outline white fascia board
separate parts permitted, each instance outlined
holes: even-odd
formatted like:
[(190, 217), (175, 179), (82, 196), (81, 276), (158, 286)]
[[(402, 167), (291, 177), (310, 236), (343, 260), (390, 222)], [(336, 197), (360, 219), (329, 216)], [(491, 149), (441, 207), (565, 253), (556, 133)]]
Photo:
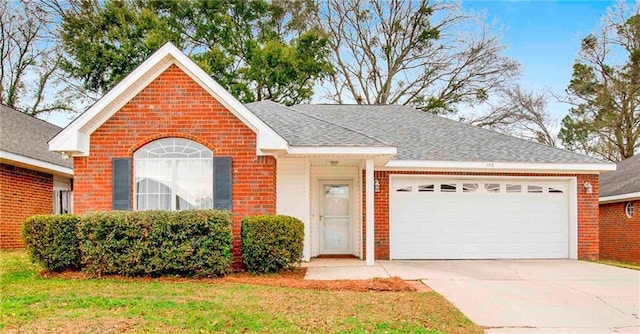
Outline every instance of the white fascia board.
[(0, 159), (15, 162), (25, 166), (33, 166), (40, 170), (48, 171), (54, 174), (61, 174), (69, 177), (73, 177), (73, 169), (66, 167), (47, 162), (32, 158), (4, 151), (0, 151)]
[[(167, 43), (157, 51), (128, 75), (118, 84), (50, 141), (49, 146), (50, 150), (60, 152), (66, 152), (71, 155), (88, 156), (89, 141), (91, 133), (129, 101), (121, 98), (127, 95), (134, 95), (146, 87), (146, 84), (141, 84), (142, 81), (151, 81), (172, 64), (176, 64), (215, 98), (226, 107), (237, 117), (257, 134), (257, 150), (268, 149), (286, 149), (287, 145), (286, 141), (251, 112), (190, 59), (171, 43)], [(95, 123), (96, 117), (100, 117), (104, 121)], [(144, 78), (155, 71), (155, 76)], [(108, 112), (104, 115), (100, 115), (104, 109)]]
[(510, 162), (474, 162), (452, 161), (405, 160), (390, 160), (384, 168), (438, 170), (459, 170), (488, 172), (503, 171), (524, 171), (547, 172), (592, 172), (611, 171), (616, 170), (616, 164), (610, 163), (597, 164), (563, 163), (532, 163)]
[(600, 205), (601, 204), (620, 202), (627, 201), (640, 200), (640, 192), (636, 192), (634, 193), (629, 193), (625, 194), (602, 197), (599, 198)]
[(332, 146), (292, 146), (287, 149), (287, 154), (292, 155), (361, 155), (365, 156), (386, 155), (397, 155), (397, 147), (376, 147)]

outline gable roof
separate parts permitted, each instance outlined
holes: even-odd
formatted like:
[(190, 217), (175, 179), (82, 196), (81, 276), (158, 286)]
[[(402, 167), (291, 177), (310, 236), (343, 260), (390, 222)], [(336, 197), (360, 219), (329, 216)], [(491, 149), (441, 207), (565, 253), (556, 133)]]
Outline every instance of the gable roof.
[(60, 152), (75, 156), (89, 156), (90, 140), (90, 135), (127, 103), (168, 68), (174, 64), (182, 70), (257, 134), (257, 153), (262, 154), (261, 150), (270, 150), (287, 149), (286, 141), (252, 113), (241, 103), (169, 41), (154, 53), (100, 99), (65, 128), (49, 142), (49, 150)]
[(620, 200), (628, 200), (634, 198), (640, 198), (640, 155), (636, 155), (617, 163), (617, 171), (608, 172), (601, 174), (599, 183), (600, 189), (600, 201), (613, 201), (617, 199)]
[(0, 105), (0, 158), (36, 167), (66, 174), (72, 174), (73, 162), (69, 159), (63, 159), (61, 154), (48, 151), (47, 142), (62, 129), (58, 126), (28, 115), (3, 105)]

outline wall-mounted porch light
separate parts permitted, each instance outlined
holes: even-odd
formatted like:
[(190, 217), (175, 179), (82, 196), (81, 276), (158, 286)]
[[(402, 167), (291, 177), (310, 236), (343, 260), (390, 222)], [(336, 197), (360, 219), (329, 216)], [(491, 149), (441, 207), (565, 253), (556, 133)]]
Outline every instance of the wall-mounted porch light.
[(585, 189), (587, 194), (591, 194), (593, 192), (593, 188), (590, 182), (585, 182), (584, 185)]
[(380, 192), (380, 184), (378, 179), (374, 179), (374, 191), (376, 192)]

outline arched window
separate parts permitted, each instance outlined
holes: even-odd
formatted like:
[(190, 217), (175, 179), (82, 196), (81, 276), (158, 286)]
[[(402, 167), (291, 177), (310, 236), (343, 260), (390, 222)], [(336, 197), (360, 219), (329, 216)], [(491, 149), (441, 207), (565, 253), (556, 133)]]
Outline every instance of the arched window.
[(213, 209), (213, 152), (199, 143), (184, 138), (164, 138), (149, 143), (137, 150), (134, 155), (134, 208), (138, 210), (150, 210), (154, 209), (167, 210)]

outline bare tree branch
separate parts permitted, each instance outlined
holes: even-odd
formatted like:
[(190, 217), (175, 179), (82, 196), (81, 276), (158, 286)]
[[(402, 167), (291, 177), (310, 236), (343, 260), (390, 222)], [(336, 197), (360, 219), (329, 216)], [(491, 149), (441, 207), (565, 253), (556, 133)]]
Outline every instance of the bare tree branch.
[(336, 70), (327, 97), (336, 102), (353, 101), (357, 103), (376, 104), (399, 104), (416, 106), (430, 112), (442, 113), (455, 111), (459, 104), (472, 105), (486, 101), (489, 94), (515, 78), (519, 72), (519, 63), (502, 55), (505, 48), (497, 37), (490, 34), (490, 27), (475, 15), (463, 13), (458, 3), (423, 0), (418, 1), (384, 0), (329, 0), (321, 3), (318, 13), (318, 23), (327, 31), (333, 53), (332, 60)]

